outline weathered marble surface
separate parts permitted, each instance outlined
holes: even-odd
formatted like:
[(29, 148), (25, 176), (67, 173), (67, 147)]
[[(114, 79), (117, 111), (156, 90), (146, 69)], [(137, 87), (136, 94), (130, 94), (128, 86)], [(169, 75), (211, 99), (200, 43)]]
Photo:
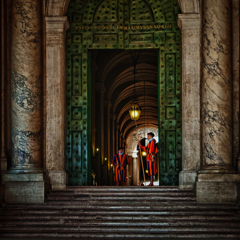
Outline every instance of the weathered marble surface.
[[(40, 182), (15, 182), (9, 183), (9, 182), (5, 184), (5, 199), (6, 203), (44, 203), (44, 185), (45, 185), (44, 181)], [(18, 192), (18, 194), (15, 193)]]
[(233, 77), (232, 75), (233, 81), (233, 162), (234, 168), (240, 172), (240, 164), (238, 168), (238, 159), (240, 148), (239, 136), (240, 132), (239, 125), (240, 124), (239, 119), (239, 4), (240, 6), (239, 0), (232, 0), (232, 51), (233, 51), (232, 55), (233, 71), (232, 70)]
[(46, 98), (45, 96), (46, 115), (46, 166), (50, 179), (51, 184), (53, 189), (64, 189), (66, 185), (65, 158), (66, 154), (65, 147), (66, 135), (65, 131), (66, 125), (66, 92), (65, 86), (66, 66), (65, 51), (66, 31), (69, 27), (67, 17), (45, 17), (46, 25)]
[(178, 25), (181, 29), (182, 33), (182, 104), (183, 111), (182, 112), (182, 122), (184, 123), (182, 126), (182, 170), (179, 176), (179, 187), (182, 189), (193, 189), (196, 180), (197, 172), (200, 167), (200, 120), (200, 50), (201, 46), (200, 41), (200, 14), (178, 14)]
[(8, 203), (44, 203), (44, 197), (49, 184), (48, 185), (49, 180), (45, 174), (41, 173), (25, 173), (27, 174), (19, 173), (9, 173), (4, 175), (2, 180), (5, 186), (5, 202)]
[(237, 185), (236, 183), (228, 182), (197, 182), (196, 185), (196, 195), (197, 201), (198, 203), (209, 204), (227, 204), (236, 203), (237, 201)]
[(41, 16), (41, 1), (35, 0), (28, 1), (22, 0), (14, 0), (12, 3), (12, 43), (11, 68), (12, 96), (12, 165), (12, 169), (25, 169), (30, 170), (42, 168), (42, 158), (41, 154), (42, 146), (42, 87), (41, 89), (42, 78), (41, 25), (42, 21)]
[(229, 0), (203, 0), (203, 67), (202, 90), (202, 101), (201, 105), (202, 119), (202, 169), (217, 169), (232, 170), (232, 93), (231, 44), (231, 29), (230, 25), (231, 19), (231, 4)]

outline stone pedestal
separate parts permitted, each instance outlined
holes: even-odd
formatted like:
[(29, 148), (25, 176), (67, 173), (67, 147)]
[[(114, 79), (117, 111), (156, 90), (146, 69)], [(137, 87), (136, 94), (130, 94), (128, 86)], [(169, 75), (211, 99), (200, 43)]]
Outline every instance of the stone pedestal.
[(202, 93), (201, 101), (202, 100), (201, 106), (202, 140), (202, 149), (201, 170), (199, 171), (198, 180), (196, 185), (197, 201), (200, 203), (216, 204), (214, 203), (237, 203), (237, 182), (240, 182), (240, 175), (236, 174), (233, 167), (232, 154), (233, 145), (232, 130), (233, 123), (232, 118), (232, 92), (232, 59), (231, 19), (231, 1), (227, 0), (218, 1), (214, 0), (211, 1), (205, 0), (203, 2), (203, 73), (201, 95)]
[(179, 189), (193, 189), (196, 181), (197, 172), (200, 168), (200, 121), (199, 123), (200, 115), (200, 51), (201, 47), (200, 40), (200, 14), (178, 14), (178, 25), (181, 29), (182, 35), (182, 77), (183, 81), (182, 92), (182, 104), (183, 108), (182, 115), (182, 120), (184, 123), (182, 126), (182, 139), (183, 143), (182, 156), (182, 170), (179, 176)]
[(66, 52), (65, 48), (66, 42), (66, 31), (69, 27), (67, 17), (45, 17), (46, 27), (46, 83), (46, 134), (46, 168), (49, 176), (52, 189), (57, 190), (61, 190), (66, 188), (66, 174), (65, 170), (66, 162), (65, 163), (66, 155), (66, 125), (65, 121), (66, 117), (66, 91), (65, 87), (66, 75), (66, 60), (65, 56)]
[(225, 204), (232, 203), (236, 203), (237, 201), (237, 182), (240, 182), (240, 174), (201, 174), (198, 176), (198, 180), (196, 184), (196, 193), (197, 201), (200, 203), (204, 203), (208, 204), (210, 203), (215, 204), (219, 204), (223, 203)]
[(9, 173), (4, 175), (2, 180), (4, 185), (5, 185), (5, 202), (8, 203), (44, 203), (44, 197), (46, 193), (46, 192), (49, 188), (48, 179), (47, 179), (45, 174), (41, 173)]

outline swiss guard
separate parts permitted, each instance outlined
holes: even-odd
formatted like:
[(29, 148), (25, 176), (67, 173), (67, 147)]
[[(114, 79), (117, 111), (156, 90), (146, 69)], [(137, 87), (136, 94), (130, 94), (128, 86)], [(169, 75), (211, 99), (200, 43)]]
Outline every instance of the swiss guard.
[(129, 159), (128, 155), (124, 153), (124, 148), (120, 147), (119, 146), (118, 153), (119, 154), (115, 154), (113, 158), (113, 165), (115, 165), (114, 181), (116, 182), (116, 186), (119, 186), (121, 181), (123, 186), (126, 186), (127, 177), (126, 166), (129, 165)]
[(147, 152), (147, 157), (146, 157), (148, 173), (151, 177), (151, 182), (149, 185), (149, 186), (153, 186), (154, 177), (157, 173), (157, 161), (156, 157), (157, 151), (158, 151), (156, 142), (154, 138), (154, 133), (150, 132), (147, 135), (147, 137), (149, 141), (148, 145), (146, 147), (142, 146), (140, 142), (139, 141), (139, 146), (142, 150)]

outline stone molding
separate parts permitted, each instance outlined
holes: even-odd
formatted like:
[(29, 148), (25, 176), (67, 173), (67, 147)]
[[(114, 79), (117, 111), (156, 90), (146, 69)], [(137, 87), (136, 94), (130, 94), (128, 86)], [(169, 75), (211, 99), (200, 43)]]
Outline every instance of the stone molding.
[(68, 20), (66, 16), (62, 17), (45, 17), (46, 27), (46, 44), (49, 45), (56, 45), (60, 44), (60, 45), (64, 44), (65, 46), (65, 40), (66, 32), (69, 28), (70, 26)]
[(71, 0), (46, 0), (46, 16), (62, 16), (66, 15), (68, 7), (69, 4)]
[(182, 12), (183, 13), (200, 13), (200, 4), (199, 0), (178, 0), (179, 5)]
[(201, 24), (201, 19), (200, 14), (178, 14), (178, 27), (183, 30), (181, 31), (188, 30), (200, 30)]

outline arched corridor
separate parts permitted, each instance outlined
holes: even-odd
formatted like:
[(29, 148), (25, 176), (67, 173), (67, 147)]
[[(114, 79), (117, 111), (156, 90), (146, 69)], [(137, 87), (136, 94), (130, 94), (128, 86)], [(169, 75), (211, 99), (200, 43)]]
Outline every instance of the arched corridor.
[[(93, 148), (92, 169), (96, 175), (96, 180), (98, 185), (113, 185), (113, 172), (112, 159), (119, 146), (124, 147), (126, 152), (130, 156), (129, 177), (133, 177), (131, 170), (133, 162), (133, 155), (127, 142), (136, 131), (135, 122), (130, 119), (129, 110), (131, 106), (133, 98), (134, 85), (133, 62), (130, 51), (118, 50), (91, 50), (91, 82), (92, 104), (92, 144)], [(141, 109), (141, 117), (137, 122), (139, 130), (145, 129), (145, 138), (147, 129), (154, 127), (158, 135), (158, 56), (158, 50), (143, 50), (136, 52), (140, 53), (136, 68), (136, 81), (135, 85), (136, 93), (136, 101)], [(128, 185), (134, 183), (128, 180)], [(138, 167), (138, 171), (135, 175), (140, 173)], [(140, 131), (141, 135), (144, 132)]]

